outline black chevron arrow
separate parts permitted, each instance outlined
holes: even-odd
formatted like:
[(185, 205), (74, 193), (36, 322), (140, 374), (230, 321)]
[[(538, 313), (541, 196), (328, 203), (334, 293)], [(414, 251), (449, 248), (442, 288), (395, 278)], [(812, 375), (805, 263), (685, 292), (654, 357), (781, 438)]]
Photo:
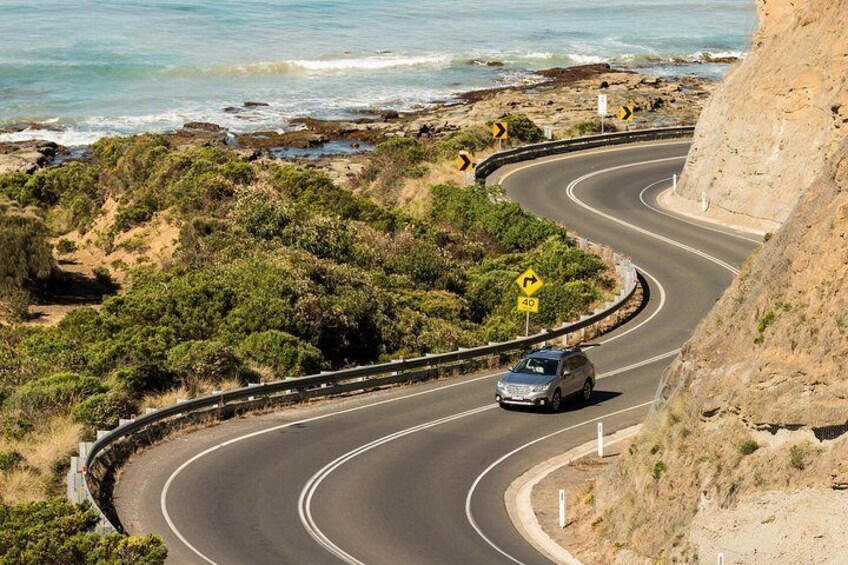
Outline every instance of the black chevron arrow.
[(460, 166), (460, 171), (466, 171), (473, 167), (474, 164), (471, 158), (467, 154), (461, 153), (459, 156), (463, 163)]
[(495, 126), (497, 129), (495, 136), (496, 139), (500, 139), (506, 136), (507, 132), (506, 125), (502, 122), (497, 122), (496, 121)]
[[(522, 284), (523, 288), (527, 288), (530, 284), (531, 285), (535, 284), (538, 280), (538, 279), (535, 275), (530, 277), (525, 277), (522, 282)], [(529, 285), (528, 283), (529, 280)]]
[(632, 110), (629, 106), (625, 106), (620, 108), (620, 116), (622, 120), (627, 121), (631, 118), (633, 113)]

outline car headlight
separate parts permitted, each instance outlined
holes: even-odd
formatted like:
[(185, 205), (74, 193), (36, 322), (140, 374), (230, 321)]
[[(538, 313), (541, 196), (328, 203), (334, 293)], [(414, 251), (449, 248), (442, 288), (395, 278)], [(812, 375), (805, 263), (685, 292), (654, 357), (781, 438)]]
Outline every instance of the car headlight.
[(505, 388), (506, 385), (505, 384), (503, 381), (498, 381), (497, 383), (497, 387), (498, 389), (502, 389)]
[(532, 387), (531, 391), (536, 393), (541, 392), (545, 392), (549, 387), (549, 385), (542, 385), (538, 386)]

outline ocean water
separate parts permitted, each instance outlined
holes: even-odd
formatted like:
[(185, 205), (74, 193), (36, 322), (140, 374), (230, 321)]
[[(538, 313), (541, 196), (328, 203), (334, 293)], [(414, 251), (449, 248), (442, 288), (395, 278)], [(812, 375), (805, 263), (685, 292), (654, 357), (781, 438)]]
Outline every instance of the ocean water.
[[(212, 121), (236, 131), (283, 130), (294, 116), (343, 117), (380, 108), (408, 109), (449, 99), (459, 92), (526, 81), (540, 68), (598, 62), (650, 69), (657, 73), (721, 76), (726, 66), (696, 63), (704, 54), (741, 55), (748, 50), (757, 19), (752, 0), (479, 0), (472, 2), (437, 0), (115, 0), (0, 0), (0, 130), (0, 140), (47, 138), (68, 145), (86, 144), (106, 135), (173, 130), (187, 121)], [(227, 112), (227, 107), (241, 107), (244, 101), (260, 101), (270, 105)], [(486, 66), (484, 61), (501, 61), (503, 66)]]

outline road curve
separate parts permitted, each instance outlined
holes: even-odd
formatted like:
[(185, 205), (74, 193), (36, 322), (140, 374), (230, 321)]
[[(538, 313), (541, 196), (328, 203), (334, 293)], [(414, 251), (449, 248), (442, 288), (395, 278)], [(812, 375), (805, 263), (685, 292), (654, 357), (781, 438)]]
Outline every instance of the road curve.
[(630, 255), (650, 282), (650, 303), (633, 321), (604, 338), (605, 345), (590, 352), (600, 374), (595, 401), (589, 406), (570, 405), (560, 414), (499, 410), (492, 401), (496, 373), (488, 373), (317, 403), (268, 415), (233, 421), (164, 442), (136, 458), (126, 468), (116, 490), (116, 506), (126, 528), (132, 532), (156, 532), (166, 539), (173, 563), (262, 564), (365, 563), (370, 564), (547, 563), (512, 527), (503, 504), (503, 492), (515, 477), (538, 462), (591, 439), (600, 420), (608, 433), (643, 420), (663, 369), (728, 284), (757, 242), (752, 237), (657, 211), (656, 195), (682, 167), (688, 144), (677, 142), (598, 150), (515, 165), (497, 172), (509, 196), (534, 213), (563, 223), (577, 233)]

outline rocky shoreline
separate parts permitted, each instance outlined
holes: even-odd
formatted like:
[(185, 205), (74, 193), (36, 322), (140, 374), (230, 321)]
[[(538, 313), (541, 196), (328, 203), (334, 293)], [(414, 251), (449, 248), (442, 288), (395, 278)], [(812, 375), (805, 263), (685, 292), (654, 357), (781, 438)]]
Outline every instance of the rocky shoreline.
[[(351, 120), (327, 120), (305, 117), (292, 120), (288, 131), (268, 131), (236, 134), (216, 124), (200, 122), (187, 123), (178, 131), (166, 134), (182, 143), (230, 146), (251, 160), (266, 157), (281, 157), (312, 167), (323, 169), (336, 180), (343, 181), (352, 174), (351, 166), (362, 158), (356, 154), (392, 137), (405, 136), (436, 138), (513, 113), (522, 113), (541, 126), (548, 125), (553, 129), (555, 137), (565, 137), (575, 124), (597, 119), (597, 94), (606, 93), (610, 102), (610, 115), (606, 121), (614, 128), (616, 106), (631, 105), (637, 109), (637, 120), (629, 127), (642, 128), (696, 123), (701, 107), (713, 88), (712, 81), (690, 77), (666, 79), (614, 68), (606, 63), (563, 68), (554, 68), (538, 71), (538, 80), (523, 85), (506, 86), (468, 92), (458, 95), (455, 100), (408, 112), (385, 109)], [(55, 143), (43, 141), (0, 142), (0, 174), (11, 172), (30, 173), (74, 156), (72, 151)], [(233, 112), (267, 104), (260, 101), (247, 101), (240, 107), (231, 107)], [(342, 153), (324, 148), (335, 142), (344, 142)]]

